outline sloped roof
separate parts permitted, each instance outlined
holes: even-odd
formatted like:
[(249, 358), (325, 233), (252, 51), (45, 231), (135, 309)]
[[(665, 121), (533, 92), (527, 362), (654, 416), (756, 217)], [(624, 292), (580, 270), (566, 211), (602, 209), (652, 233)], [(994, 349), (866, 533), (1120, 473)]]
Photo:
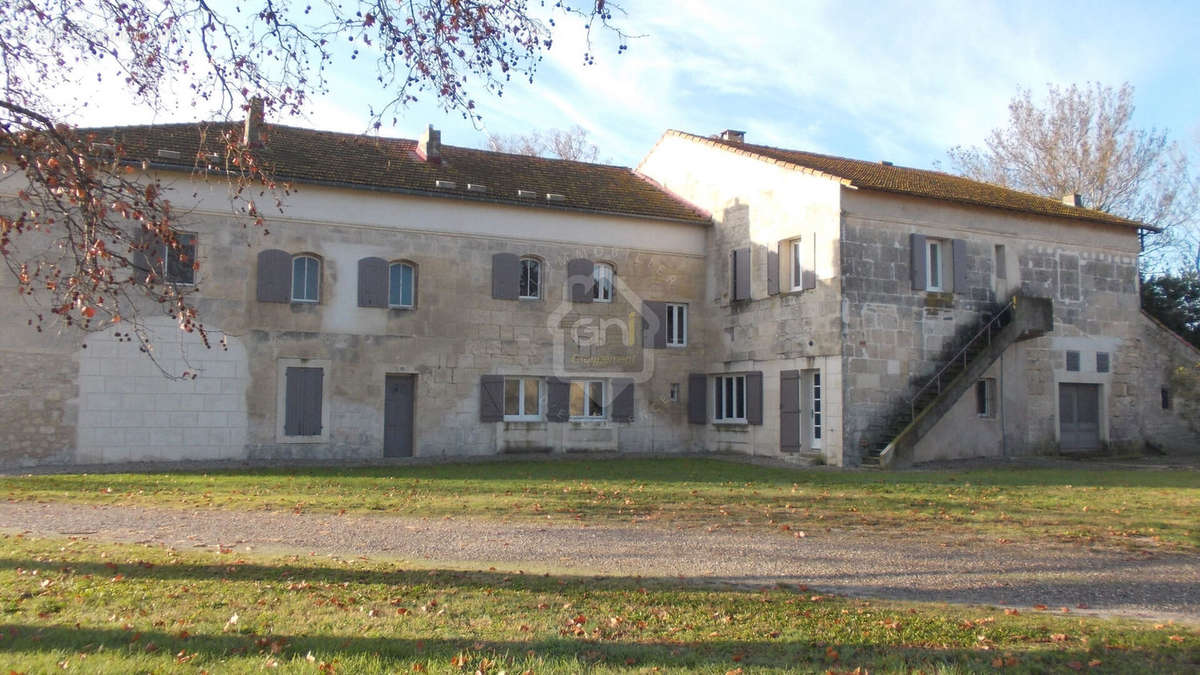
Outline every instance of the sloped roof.
[[(441, 164), (426, 163), (416, 152), (417, 140), (376, 137), (266, 124), (266, 145), (257, 152), (277, 180), (400, 192), (533, 207), (552, 208), (707, 224), (710, 217), (625, 167), (542, 158), (441, 145)], [(212, 122), (80, 129), (81, 135), (94, 134), (97, 142), (119, 142), (127, 159), (150, 162), (154, 167), (192, 170), (198, 153), (215, 152), (223, 157), (225, 146), (222, 137), (226, 131), (241, 135), (241, 124)], [(178, 151), (179, 158), (159, 157), (158, 150)], [(564, 201), (547, 202), (547, 193), (563, 194)], [(467, 191), (468, 183), (486, 186), (486, 192)], [(455, 188), (438, 188), (437, 180), (455, 182)], [(518, 190), (534, 191), (534, 197), (518, 197)]]
[(1157, 228), (1096, 210), (1067, 205), (1057, 200), (941, 172), (753, 144), (730, 141), (671, 130), (667, 133), (819, 174), (856, 188), (920, 197), (1046, 216), (1078, 220), (1152, 230)]

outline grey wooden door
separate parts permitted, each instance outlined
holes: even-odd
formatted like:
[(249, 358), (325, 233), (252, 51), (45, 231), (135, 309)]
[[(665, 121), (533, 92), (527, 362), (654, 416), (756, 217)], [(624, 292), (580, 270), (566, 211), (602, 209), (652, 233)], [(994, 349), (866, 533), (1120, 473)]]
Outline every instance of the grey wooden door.
[(1060, 447), (1065, 450), (1078, 449), (1095, 449), (1100, 447), (1100, 428), (1099, 419), (1100, 385), (1092, 384), (1060, 383), (1059, 389)]
[(415, 375), (388, 375), (386, 379), (384, 421), (385, 426), (384, 441), (384, 457), (409, 457), (413, 455)]

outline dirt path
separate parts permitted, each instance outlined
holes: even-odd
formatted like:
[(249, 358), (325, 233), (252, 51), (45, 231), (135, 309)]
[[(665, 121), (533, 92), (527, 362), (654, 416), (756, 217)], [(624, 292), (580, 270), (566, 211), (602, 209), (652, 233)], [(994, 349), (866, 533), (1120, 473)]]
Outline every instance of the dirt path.
[(227, 546), (238, 550), (308, 552), (345, 556), (364, 555), (463, 566), (494, 564), (571, 573), (684, 578), (715, 583), (752, 584), (804, 584), (822, 591), (856, 596), (1028, 607), (1044, 605), (1057, 612), (1065, 606), (1073, 613), (1095, 613), (1200, 623), (1200, 556), (1181, 554), (1135, 554), (1062, 545), (998, 544), (992, 540), (821, 532), (797, 539), (794, 534), (665, 529), (660, 526), (547, 526), (468, 520), (162, 509), (16, 502), (0, 504), (0, 529), (43, 535), (79, 535), (106, 540), (168, 544), (179, 548)]

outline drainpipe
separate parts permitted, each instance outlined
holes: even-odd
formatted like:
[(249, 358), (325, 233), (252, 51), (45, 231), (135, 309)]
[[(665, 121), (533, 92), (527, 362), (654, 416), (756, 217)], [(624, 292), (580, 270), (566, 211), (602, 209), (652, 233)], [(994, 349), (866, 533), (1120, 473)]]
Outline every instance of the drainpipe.
[(1001, 353), (1000, 360), (1000, 366), (999, 391), (998, 396), (1001, 408), (1000, 413), (1001, 418), (1002, 442), (1002, 457), (1008, 457), (1007, 446), (1006, 413), (1006, 404), (1004, 396), (1005, 371), (1004, 364), (1004, 352), (1006, 349)]

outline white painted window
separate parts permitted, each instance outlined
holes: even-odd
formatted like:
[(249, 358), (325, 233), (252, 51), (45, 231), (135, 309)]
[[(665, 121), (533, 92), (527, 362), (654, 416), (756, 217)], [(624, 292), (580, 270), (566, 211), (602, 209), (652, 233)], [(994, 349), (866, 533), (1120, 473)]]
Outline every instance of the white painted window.
[(292, 264), (292, 286), (291, 301), (296, 302), (309, 302), (314, 303), (319, 302), (320, 294), (321, 261), (315, 256), (303, 254), (293, 257)]
[(795, 291), (803, 290), (803, 253), (802, 244), (800, 239), (794, 239), (789, 242), (789, 249), (790, 271), (789, 275), (790, 283), (790, 290)]
[(667, 303), (666, 308), (666, 343), (668, 347), (682, 347), (687, 345), (687, 304), (681, 304)]
[(815, 449), (822, 446), (823, 411), (822, 404), (822, 388), (821, 373), (818, 369), (811, 372), (811, 412), (812, 425), (811, 434), (811, 447)]
[(610, 265), (606, 263), (596, 263), (593, 268), (593, 277), (594, 281), (593, 294), (593, 300), (596, 302), (611, 302), (613, 298), (613, 290), (614, 268)]
[(607, 411), (605, 404), (605, 382), (601, 380), (585, 380), (570, 382), (569, 405), (569, 414), (571, 418), (589, 420), (606, 419)]
[(520, 260), (519, 299), (538, 299), (542, 298), (541, 289), (541, 261), (531, 257), (525, 257)]
[(678, 402), (680, 399), (680, 383), (671, 383), (669, 389), (669, 400), (673, 402)]
[(943, 242), (936, 240), (927, 240), (927, 261), (926, 270), (927, 274), (926, 285), (926, 289), (930, 291), (943, 291)]
[(164, 279), (168, 282), (182, 284), (195, 284), (196, 235), (192, 233), (176, 233), (175, 238), (175, 247), (163, 243)]
[(541, 378), (506, 378), (504, 382), (504, 420), (509, 421), (533, 421), (542, 419), (543, 411), (542, 382)]
[(415, 299), (414, 295), (416, 278), (416, 271), (414, 265), (403, 262), (396, 262), (389, 265), (389, 288), (388, 303), (390, 308), (401, 308), (408, 309), (414, 306)]
[(975, 388), (977, 415), (982, 418), (993, 418), (996, 416), (995, 405), (995, 380), (992, 378), (985, 378), (977, 381)]
[(746, 406), (746, 376), (742, 375), (714, 376), (714, 419), (719, 422), (728, 423), (747, 423)]

